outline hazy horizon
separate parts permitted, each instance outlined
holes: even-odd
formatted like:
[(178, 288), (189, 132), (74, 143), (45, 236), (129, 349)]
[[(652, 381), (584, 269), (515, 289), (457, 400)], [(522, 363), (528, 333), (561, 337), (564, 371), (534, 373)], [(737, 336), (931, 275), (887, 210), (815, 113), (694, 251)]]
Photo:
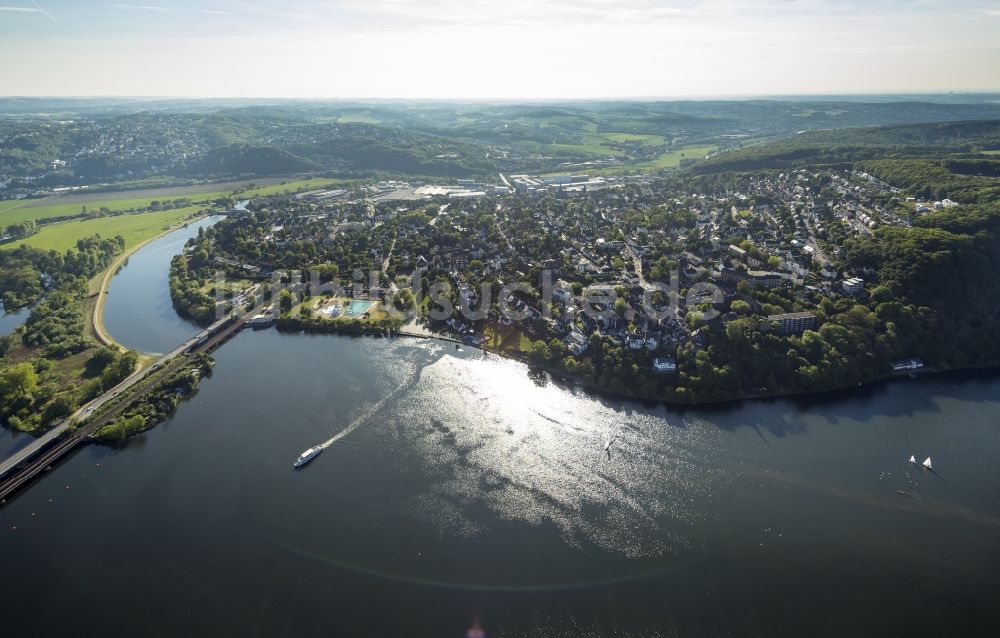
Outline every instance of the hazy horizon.
[(953, 90), (949, 89), (882, 92), (853, 92), (833, 93), (827, 92), (801, 93), (752, 94), (652, 95), (626, 95), (597, 97), (582, 95), (559, 97), (513, 96), (455, 97), (451, 98), (433, 97), (373, 96), (341, 97), (311, 96), (241, 95), (153, 95), (131, 94), (76, 95), (70, 94), (7, 94), (0, 92), (0, 99), (61, 100), (205, 101), (348, 102), (364, 103), (368, 102), (469, 103), (572, 103), (607, 102), (737, 101), (770, 100), (780, 101), (813, 100), (828, 98), (832, 100), (864, 101), (868, 98), (879, 98), (886, 99), (912, 97), (956, 98), (967, 97), (1000, 98), (1000, 88), (989, 90)]
[(832, 95), (987, 93), (1000, 90), (1000, 43), (995, 35), (1000, 23), (1000, 4), (971, 0), (951, 2), (891, 0), (824, 2), (813, 0), (683, 0), (549, 1), (510, 0), (499, 7), (481, 0), (361, 0), (280, 2), (226, 0), (202, 4), (191, 0), (137, 3), (0, 0), (0, 92), (9, 96), (285, 99), (578, 100), (617, 99), (697, 99)]

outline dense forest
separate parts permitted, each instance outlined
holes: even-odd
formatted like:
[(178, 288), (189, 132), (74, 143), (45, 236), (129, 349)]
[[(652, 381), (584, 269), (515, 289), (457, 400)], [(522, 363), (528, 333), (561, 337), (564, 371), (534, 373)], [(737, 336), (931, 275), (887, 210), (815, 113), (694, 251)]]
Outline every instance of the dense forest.
[(47, 288), (85, 286), (85, 281), (103, 271), (111, 262), (114, 256), (124, 249), (124, 238), (120, 236), (110, 239), (103, 239), (97, 236), (78, 240), (75, 250), (68, 250), (64, 253), (52, 250), (42, 250), (23, 245), (11, 250), (0, 250), (0, 300), (8, 312), (33, 304), (45, 294)]
[(78, 241), (76, 249), (61, 253), (22, 247), (9, 251), (0, 251), (0, 275), (4, 283), (4, 304), (9, 308), (31, 305), (32, 309), (24, 325), (12, 334), (0, 337), (0, 424), (30, 432), (46, 427), (69, 415), (84, 402), (96, 397), (128, 376), (137, 367), (138, 359), (134, 352), (121, 353), (116, 349), (98, 347), (86, 332), (84, 301), (88, 294), (87, 280), (110, 266), (112, 258), (123, 250), (124, 240), (120, 237), (104, 240), (96, 236)]
[(941, 160), (923, 159), (876, 159), (859, 162), (857, 168), (902, 189), (909, 195), (922, 198), (940, 200), (946, 198), (965, 203), (986, 203), (1000, 199), (997, 176), (1000, 166), (1000, 161), (994, 160), (946, 159)]
[(988, 161), (989, 157), (978, 152), (1000, 148), (1000, 119), (939, 124), (927, 124), (809, 132), (742, 148), (701, 161), (692, 169), (695, 174), (704, 174), (739, 171), (784, 170), (809, 166), (838, 166), (847, 167), (866, 160), (883, 160), (905, 158), (936, 158), (942, 160), (961, 154)]

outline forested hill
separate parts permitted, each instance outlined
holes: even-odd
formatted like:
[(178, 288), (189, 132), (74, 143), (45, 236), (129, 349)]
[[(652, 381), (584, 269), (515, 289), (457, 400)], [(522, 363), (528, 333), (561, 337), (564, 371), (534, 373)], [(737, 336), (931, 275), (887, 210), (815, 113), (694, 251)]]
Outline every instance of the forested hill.
[(701, 162), (693, 168), (694, 173), (703, 174), (737, 171), (776, 170), (821, 165), (847, 165), (859, 161), (887, 158), (950, 158), (956, 155), (982, 157), (981, 152), (1000, 150), (1000, 119), (989, 120), (829, 130), (808, 132), (719, 154)]
[(916, 226), (908, 228), (884, 228), (870, 238), (857, 241), (851, 248), (848, 261), (852, 267), (876, 269), (879, 285), (872, 291), (872, 303), (877, 316), (887, 323), (892, 338), (905, 341), (902, 348), (942, 367), (1000, 366), (1000, 279), (996, 275), (996, 264), (1000, 263), (1000, 206), (991, 205), (935, 213), (919, 219)]
[(1000, 104), (992, 96), (925, 96), (918, 99), (811, 99), (552, 102), (548, 103), (368, 102), (269, 100), (144, 100), (0, 98), (0, 196), (36, 196), (54, 188), (113, 183), (168, 183), (172, 180), (237, 178), (298, 173), (336, 173), (341, 175), (377, 172), (416, 176), (483, 177), (497, 173), (577, 171), (609, 169), (651, 171), (677, 165), (676, 157), (697, 157), (756, 141), (806, 132), (777, 143), (725, 153), (696, 167), (706, 172), (792, 166), (817, 159), (826, 164), (873, 159), (872, 147), (929, 154), (944, 147), (950, 152), (973, 152), (967, 134), (996, 149)]

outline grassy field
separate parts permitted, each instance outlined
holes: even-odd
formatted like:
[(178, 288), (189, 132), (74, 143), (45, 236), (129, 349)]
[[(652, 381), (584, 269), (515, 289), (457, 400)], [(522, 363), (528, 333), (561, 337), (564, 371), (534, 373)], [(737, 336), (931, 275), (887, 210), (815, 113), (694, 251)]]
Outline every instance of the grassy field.
[(554, 144), (546, 145), (542, 148), (552, 148), (570, 151), (580, 153), (585, 153), (609, 156), (624, 156), (624, 152), (616, 148), (595, 143), (582, 143), (580, 144)]
[(74, 246), (77, 240), (97, 234), (105, 237), (124, 236), (126, 243), (126, 248), (157, 235), (167, 228), (200, 211), (204, 207), (198, 206), (183, 208), (160, 212), (116, 216), (54, 224), (44, 227), (36, 234), (22, 241), (0, 245), (0, 249), (9, 249), (24, 244), (47, 250), (54, 249), (61, 252)]
[(717, 146), (694, 146), (667, 152), (662, 154), (653, 161), (637, 164), (636, 167), (655, 170), (664, 168), (677, 167), (682, 159), (703, 159), (705, 155), (717, 149)]
[[(80, 214), (83, 204), (54, 204), (46, 206), (22, 206), (0, 213), (0, 227), (30, 219), (40, 220), (54, 217), (69, 216)], [(88, 211), (97, 210), (103, 206), (114, 212), (148, 207), (152, 200), (146, 199), (110, 199), (108, 200), (86, 205)], [(191, 197), (192, 203), (203, 203), (219, 197), (229, 196), (229, 192), (214, 192)]]
[(830, 117), (836, 117), (844, 114), (847, 111), (838, 109), (830, 110), (803, 109), (797, 113), (793, 114), (795, 116), (805, 118), (811, 117), (817, 114)]
[(640, 142), (646, 145), (660, 144), (664, 143), (664, 138), (660, 135), (630, 133), (606, 133), (602, 136), (615, 143), (634, 142)]
[[(622, 163), (612, 166), (594, 168), (590, 167), (582, 168), (573, 168), (571, 172), (593, 176), (616, 176), (648, 172), (679, 166), (681, 160), (686, 158), (695, 159), (702, 159), (708, 153), (717, 149), (717, 146), (694, 146), (668, 152), (661, 155), (654, 160), (640, 163)], [(545, 173), (541, 176), (564, 175), (567, 171)]]
[(293, 192), (312, 190), (323, 188), (339, 186), (352, 181), (347, 179), (317, 178), (300, 179), (286, 183), (263, 186), (248, 190), (237, 197), (244, 198), (254, 196), (264, 196), (281, 194), (286, 192), (295, 193)]
[(490, 350), (506, 352), (520, 352), (524, 353), (530, 350), (532, 343), (531, 339), (515, 327), (498, 324), (491, 324), (484, 329), (484, 335), (486, 338), (485, 344)]
[(345, 114), (338, 117), (337, 121), (341, 123), (358, 123), (375, 125), (380, 123), (380, 120), (364, 114)]
[[(170, 201), (174, 199), (185, 198), (191, 201), (192, 205), (210, 202), (217, 199), (231, 196), (233, 187), (244, 185), (249, 182), (229, 182), (222, 184), (206, 184), (203, 191), (195, 193), (190, 186), (179, 187), (172, 193), (167, 189), (156, 189), (155, 196), (148, 193), (136, 198), (136, 192), (123, 191), (106, 193), (103, 197), (96, 197), (92, 194), (87, 195), (85, 200), (80, 196), (53, 197), (42, 200), (21, 200), (9, 202), (0, 202), (0, 228), (26, 220), (78, 215), (85, 205), (88, 211), (105, 207), (114, 212), (148, 207), (152, 201)], [(242, 198), (263, 196), (314, 189), (341, 184), (350, 180), (341, 180), (325, 178), (309, 178), (280, 183), (270, 183), (246, 190), (235, 197)]]

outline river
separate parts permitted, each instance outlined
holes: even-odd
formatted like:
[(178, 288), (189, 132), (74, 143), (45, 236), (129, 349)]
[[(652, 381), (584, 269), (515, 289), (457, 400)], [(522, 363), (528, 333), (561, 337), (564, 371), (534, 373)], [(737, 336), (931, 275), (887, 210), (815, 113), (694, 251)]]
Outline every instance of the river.
[[(529, 372), (522, 364), (432, 341), (281, 334), (246, 330), (216, 352), (216, 370), (173, 418), (121, 449), (93, 446), (80, 451), (0, 510), (5, 630), (33, 635), (396, 636), (461, 636), (477, 618), (489, 636), (587, 636), (984, 635), (995, 626), (1000, 574), (1000, 377), (964, 375), (897, 381), (827, 398), (744, 402), (726, 408), (677, 410), (597, 396)], [(346, 432), (302, 471), (290, 467), (298, 452)], [(932, 455), (939, 472), (923, 472), (904, 459)], [(168, 344), (131, 333), (142, 349), (167, 349)], [(155, 324), (159, 304), (137, 323)], [(107, 318), (110, 332), (113, 325), (132, 325), (122, 317)]]
[[(33, 436), (5, 427), (0, 427), (0, 457), (5, 457), (29, 444), (33, 440)], [(0, 302), (0, 337), (10, 334), (26, 321), (30, 313), (30, 308), (24, 308), (8, 314), (5, 310), (3, 304)]]
[(30, 312), (30, 308), (22, 308), (11, 313), (7, 313), (2, 303), (0, 303), (0, 336), (4, 336), (11, 333), (26, 321)]
[(105, 303), (104, 322), (106, 330), (116, 341), (129, 348), (153, 354), (164, 354), (199, 332), (197, 324), (179, 317), (174, 310), (170, 299), (168, 274), (172, 257), (182, 252), (185, 241), (196, 236), (200, 228), (207, 228), (221, 220), (222, 216), (209, 216), (148, 243), (128, 258), (127, 262), (111, 281)]

